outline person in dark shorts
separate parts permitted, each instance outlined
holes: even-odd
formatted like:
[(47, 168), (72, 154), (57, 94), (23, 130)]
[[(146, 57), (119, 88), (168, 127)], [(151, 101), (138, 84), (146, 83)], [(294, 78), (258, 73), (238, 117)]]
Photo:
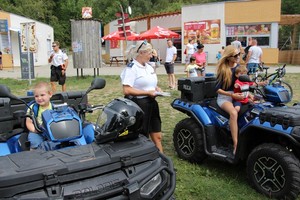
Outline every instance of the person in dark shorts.
[(2, 51), (0, 49), (0, 70), (3, 70), (2, 57)]
[(66, 70), (68, 66), (68, 57), (60, 48), (59, 49), (60, 45), (58, 41), (54, 41), (52, 44), (53, 51), (52, 51), (50, 56), (48, 60), (49, 63), (51, 63), (51, 74), (50, 79), (52, 91), (54, 94), (56, 91), (56, 83), (54, 82), (58, 82), (62, 87), (62, 91), (65, 92), (66, 90), (66, 83), (65, 85), (66, 77)]
[(132, 47), (127, 56), (133, 58), (133, 61), (126, 66), (123, 70), (120, 76), (123, 88), (123, 92), (126, 98), (130, 99), (136, 103), (142, 109), (144, 113), (143, 124), (143, 130), (142, 134), (149, 138), (149, 135), (151, 139), (159, 150), (163, 153), (163, 148), (161, 142), (162, 138), (160, 113), (158, 103), (155, 98), (162, 91), (157, 85), (158, 80), (155, 72), (153, 68), (148, 63), (152, 55), (152, 45), (146, 41), (142, 42), (137, 42), (137, 45)]
[(169, 88), (171, 89), (175, 89), (176, 85), (176, 82), (174, 72), (174, 63), (176, 59), (177, 55), (177, 50), (175, 46), (173, 46), (173, 42), (171, 40), (167, 40), (167, 43), (168, 47), (166, 51), (166, 55), (165, 66), (166, 72), (168, 76), (168, 80)]

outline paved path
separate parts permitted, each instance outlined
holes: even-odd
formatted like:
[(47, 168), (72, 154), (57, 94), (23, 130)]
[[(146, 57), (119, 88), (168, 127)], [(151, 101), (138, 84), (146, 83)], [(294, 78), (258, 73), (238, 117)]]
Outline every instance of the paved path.
[[(106, 65), (100, 68), (99, 69), (99, 74), (102, 75), (120, 75), (121, 71), (125, 65), (117, 67), (116, 64), (115, 64), (110, 67), (109, 65)], [(0, 71), (0, 78), (9, 78), (21, 79), (21, 72), (20, 67), (16, 67), (12, 69), (8, 69)], [(35, 70), (35, 77), (50, 77), (50, 65), (45, 65), (47, 66), (36, 66), (34, 70)], [(69, 66), (67, 70), (67, 76), (77, 76), (77, 72), (81, 76), (81, 69), (77, 70), (73, 68), (73, 64), (72, 59), (71, 57), (70, 60)], [(289, 65), (285, 68), (287, 68), (287, 73), (300, 73), (300, 66), (293, 66)], [(175, 69), (175, 74), (184, 74), (184, 64), (176, 64)], [(83, 75), (89, 75), (93, 76), (94, 74), (94, 69), (83, 69)], [(157, 68), (157, 74), (166, 74), (163, 64), (161, 67)], [(207, 72), (215, 72), (215, 66), (208, 66), (207, 68)], [(274, 70), (279, 66), (271, 66), (270, 72), (274, 72)], [(1, 83), (1, 79), (0, 80)]]

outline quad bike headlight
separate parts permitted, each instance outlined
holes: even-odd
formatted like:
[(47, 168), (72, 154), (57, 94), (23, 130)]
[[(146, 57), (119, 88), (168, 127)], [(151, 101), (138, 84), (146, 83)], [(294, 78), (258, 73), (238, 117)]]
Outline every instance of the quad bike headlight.
[(140, 190), (140, 194), (143, 196), (150, 196), (155, 189), (162, 183), (162, 178), (160, 174), (158, 174), (155, 176), (143, 185)]

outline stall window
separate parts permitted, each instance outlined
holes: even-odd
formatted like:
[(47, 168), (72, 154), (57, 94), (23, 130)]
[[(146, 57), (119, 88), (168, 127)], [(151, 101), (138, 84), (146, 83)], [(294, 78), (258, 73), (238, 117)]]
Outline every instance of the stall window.
[(234, 41), (237, 36), (240, 42), (241, 41), (243, 47), (246, 47), (248, 44), (248, 39), (249, 37), (256, 38), (258, 42), (258, 45), (264, 47), (268, 47), (270, 46), (270, 42), (271, 24), (257, 24), (253, 25), (227, 25), (226, 28), (226, 45), (230, 45), (232, 41)]

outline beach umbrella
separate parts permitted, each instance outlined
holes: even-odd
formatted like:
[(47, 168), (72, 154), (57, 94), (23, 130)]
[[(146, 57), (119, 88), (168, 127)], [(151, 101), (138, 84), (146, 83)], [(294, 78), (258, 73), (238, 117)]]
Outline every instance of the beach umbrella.
[[(120, 35), (124, 32), (122, 31), (116, 31), (114, 32), (113, 32), (107, 35), (102, 37), (103, 40), (125, 40), (125, 37), (121, 37)], [(138, 40), (139, 38), (137, 37), (140, 35), (131, 31), (130, 32), (130, 36), (127, 36), (127, 40)]]
[(159, 26), (156, 26), (138, 36), (140, 40), (145, 39), (157, 39), (174, 38), (180, 38), (180, 34), (177, 33), (166, 28), (163, 28)]
[[(158, 39), (175, 38), (179, 38), (181, 37), (180, 34), (177, 33), (166, 28), (163, 28), (159, 26), (156, 26), (145, 32), (140, 34), (138, 37), (140, 40), (145, 39), (145, 40), (152, 39)], [(158, 49), (158, 56), (160, 59), (160, 49)], [(158, 47), (159, 45), (159, 39), (158, 41)]]

